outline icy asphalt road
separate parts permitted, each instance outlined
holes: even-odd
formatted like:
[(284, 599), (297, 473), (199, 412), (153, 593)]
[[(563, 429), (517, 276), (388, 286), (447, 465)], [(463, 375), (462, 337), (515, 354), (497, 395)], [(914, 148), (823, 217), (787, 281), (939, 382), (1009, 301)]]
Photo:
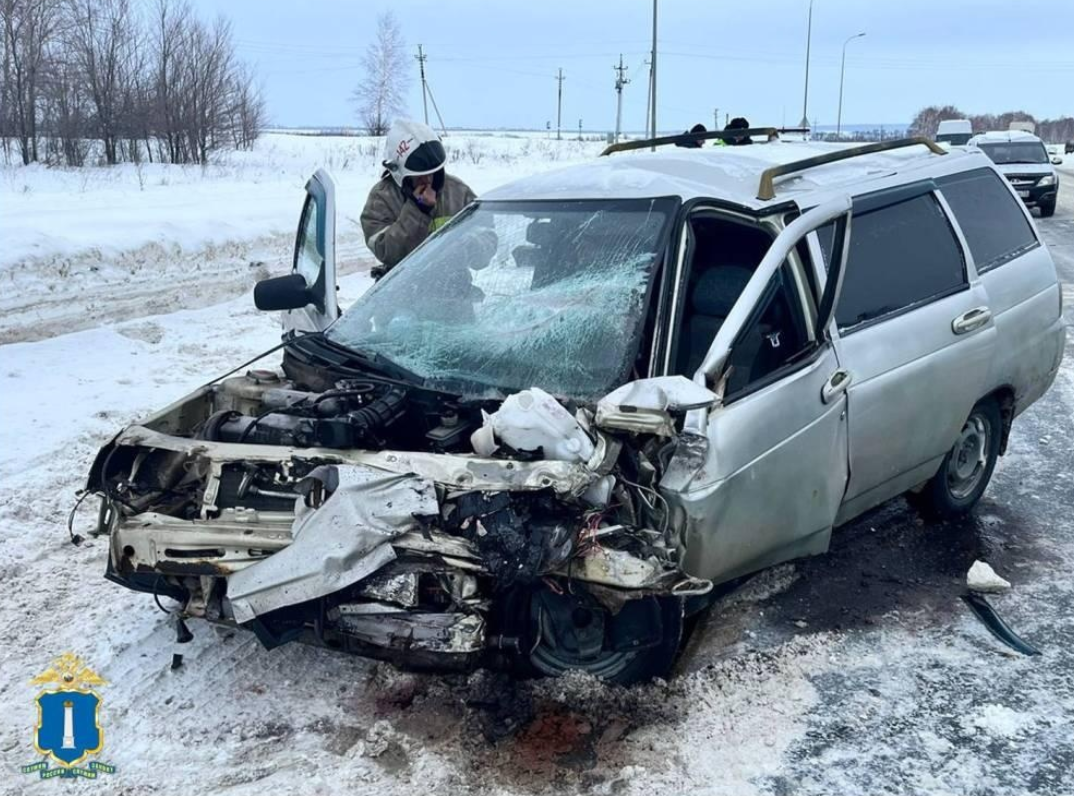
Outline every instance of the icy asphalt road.
[[(62, 524), (94, 451), (115, 429), (272, 344), (277, 329), (243, 300), (0, 348), (0, 386), (5, 416), (0, 431), (0, 763), (0, 792), (219, 793), (440, 793), (788, 794), (792, 793), (1067, 794), (1074, 792), (1074, 618), (1074, 338), (1055, 388), (1019, 420), (984, 502), (970, 520), (952, 525), (925, 524), (899, 500), (838, 531), (830, 555), (764, 573), (702, 618), (671, 682), (623, 691), (584, 680), (516, 684), (489, 672), (467, 677), (400, 674), (388, 666), (294, 645), (268, 653), (246, 632), (223, 632), (195, 622), (182, 669), (169, 671), (173, 631), (151, 601), (103, 581), (105, 545), (96, 541), (76, 548), (66, 543)], [(33, 677), (58, 653), (75, 650), (108, 679), (101, 716), (107, 740), (100, 759), (118, 766), (107, 782), (41, 783), (17, 771), (32, 761)], [(1017, 657), (994, 641), (959, 601), (965, 571), (976, 556), (986, 558), (1015, 588), (993, 602), (1012, 626), (1044, 651), (1040, 658)], [(1058, 214), (1038, 222), (1067, 284), (1074, 283), (1074, 190), (1065, 186)], [(356, 275), (343, 286), (353, 298), (366, 284)], [(82, 532), (91, 525), (92, 511), (82, 510), (75, 521)], [(1067, 324), (1074, 322), (1074, 291), (1067, 287)]]

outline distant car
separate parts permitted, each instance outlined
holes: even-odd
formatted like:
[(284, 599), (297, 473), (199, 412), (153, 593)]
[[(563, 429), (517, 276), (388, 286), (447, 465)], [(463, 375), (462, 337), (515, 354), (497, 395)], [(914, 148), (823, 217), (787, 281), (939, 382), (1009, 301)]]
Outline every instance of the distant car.
[(1074, 141), (1068, 141), (1065, 145), (1065, 154), (1074, 154)]
[(969, 143), (985, 152), (1009, 181), (1022, 200), (1030, 207), (1039, 207), (1042, 217), (1049, 217), (1054, 214), (1058, 195), (1059, 177), (1053, 165), (1055, 161), (1062, 162), (1060, 158), (1050, 156), (1042, 140), (1031, 133), (1014, 130), (987, 132), (974, 136)]
[(336, 306), (334, 183), (323, 171), (311, 178), (296, 240), (293, 273), (260, 282), (254, 296), (260, 310), (285, 310), (282, 366), (217, 380), (121, 432), (97, 457), (87, 487), (102, 496), (99, 531), (111, 540), (107, 578), (134, 590), (179, 601), (178, 614), (249, 629), (269, 648), (295, 639), (411, 666), (463, 669), (504, 664), (552, 676), (576, 669), (623, 684), (667, 673), (681, 644), (685, 616), (704, 607), (713, 586), (788, 560), (826, 552), (833, 528), (904, 492), (932, 515), (952, 517), (969, 511), (983, 494), (1015, 419), (1049, 389), (1061, 363), (1065, 337), (1057, 272), (1029, 214), (986, 156), (970, 147), (948, 153), (923, 138), (850, 149), (833, 145), (777, 143), (612, 157), (527, 178), (489, 192), (430, 237), (340, 316)]
[(964, 119), (942, 120), (939, 124), (935, 140), (939, 143), (947, 143), (951, 145), (965, 145), (973, 137), (971, 121)]

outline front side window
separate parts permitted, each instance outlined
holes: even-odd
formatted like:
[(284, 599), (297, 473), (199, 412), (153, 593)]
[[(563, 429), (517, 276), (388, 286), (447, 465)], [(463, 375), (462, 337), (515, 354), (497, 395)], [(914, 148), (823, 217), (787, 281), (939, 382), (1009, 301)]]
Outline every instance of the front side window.
[(941, 191), (949, 205), (966, 239), (979, 273), (989, 270), (1036, 244), (1036, 237), (1020, 205), (1000, 176), (990, 169), (980, 169), (940, 179)]
[(1007, 142), (979, 143), (979, 147), (996, 165), (1017, 164), (1044, 164), (1049, 162), (1048, 155), (1043, 143), (1039, 141), (1022, 141), (1020, 142)]
[[(953, 292), (966, 284), (965, 263), (958, 242), (939, 204), (930, 192), (897, 203), (854, 215), (842, 289), (836, 309), (836, 320), (842, 332), (912, 306)], [(827, 228), (817, 231), (827, 258), (830, 252), (831, 230)]]
[(424, 385), (464, 394), (495, 395), (537, 386), (563, 398), (596, 399), (624, 381), (633, 366), (646, 315), (651, 281), (662, 254), (678, 201), (673, 199), (480, 203), (426, 242), (352, 306), (327, 333), (331, 340), (365, 354), (382, 357), (414, 374)]
[(319, 211), (318, 202), (311, 194), (306, 200), (301, 217), (299, 227), (299, 236), (296, 247), (294, 268), (297, 272), (303, 276), (307, 284), (311, 287), (316, 284), (320, 276), (324, 258), (318, 243), (318, 229)]

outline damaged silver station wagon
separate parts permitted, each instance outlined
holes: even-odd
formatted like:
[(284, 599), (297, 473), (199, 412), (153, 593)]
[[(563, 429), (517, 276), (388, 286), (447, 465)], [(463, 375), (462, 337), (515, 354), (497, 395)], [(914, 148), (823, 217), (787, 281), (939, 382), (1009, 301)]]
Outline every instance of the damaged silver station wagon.
[[(97, 532), (111, 539), (107, 577), (129, 588), (175, 599), (181, 615), (250, 628), (268, 648), (296, 639), (415, 667), (461, 669), (490, 664), (551, 676), (578, 669), (621, 683), (667, 673), (681, 643), (685, 616), (706, 606), (719, 586), (782, 561), (826, 552), (832, 528), (901, 493), (941, 517), (966, 511), (980, 499), (1015, 418), (1048, 389), (1062, 356), (1061, 294), (1054, 265), (1025, 209), (985, 154), (944, 151), (919, 138), (851, 149), (789, 142), (623, 155), (529, 178), (488, 193), (435, 234), (341, 315), (336, 305), (334, 184), (320, 171), (308, 183), (291, 274), (259, 283), (254, 295), (260, 309), (285, 311), (282, 364), (228, 374), (122, 432), (98, 454), (88, 484), (103, 497)], [(709, 133), (612, 147), (617, 150), (721, 136)], [(747, 134), (775, 140), (766, 127)]]

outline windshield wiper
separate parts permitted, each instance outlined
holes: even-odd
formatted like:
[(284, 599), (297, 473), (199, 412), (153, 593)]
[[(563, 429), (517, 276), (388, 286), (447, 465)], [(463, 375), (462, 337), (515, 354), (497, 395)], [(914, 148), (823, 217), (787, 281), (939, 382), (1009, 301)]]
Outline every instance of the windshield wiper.
[(348, 362), (356, 363), (365, 369), (372, 370), (390, 378), (409, 383), (418, 386), (424, 386), (424, 379), (415, 373), (378, 354), (370, 354), (362, 352), (334, 341), (322, 334), (315, 339), (308, 341), (313, 345), (326, 348), (338, 356), (332, 357), (327, 357), (320, 351), (321, 358), (326, 359), (331, 365), (346, 366)]

